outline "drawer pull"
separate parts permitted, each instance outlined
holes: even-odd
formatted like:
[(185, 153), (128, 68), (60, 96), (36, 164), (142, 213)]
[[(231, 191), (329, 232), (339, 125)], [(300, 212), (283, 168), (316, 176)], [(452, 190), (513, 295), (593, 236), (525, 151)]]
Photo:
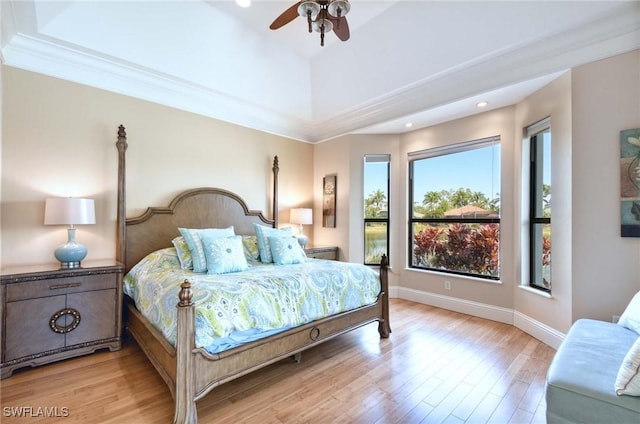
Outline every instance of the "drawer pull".
[(320, 329), (317, 327), (313, 327), (310, 332), (310, 336), (311, 340), (316, 341), (320, 336)]
[(58, 284), (52, 285), (48, 288), (51, 290), (63, 289), (75, 287), (79, 287), (83, 284), (80, 282), (76, 282), (74, 283)]
[[(59, 334), (65, 334), (70, 332), (76, 329), (80, 323), (81, 317), (80, 312), (72, 308), (64, 308), (53, 314), (50, 319), (49, 325), (52, 331)], [(58, 319), (65, 315), (69, 315), (73, 317), (73, 321), (69, 325), (65, 326), (60, 326), (56, 323)]]

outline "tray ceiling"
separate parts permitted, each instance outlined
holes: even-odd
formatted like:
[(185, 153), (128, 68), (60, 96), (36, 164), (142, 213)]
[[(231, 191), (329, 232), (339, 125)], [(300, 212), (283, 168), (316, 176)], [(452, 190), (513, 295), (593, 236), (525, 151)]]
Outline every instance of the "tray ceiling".
[(353, 1), (348, 18), (352, 38), (343, 43), (330, 33), (321, 48), (318, 33), (307, 34), (305, 19), (299, 18), (275, 32), (267, 29), (271, 21), (295, 2), (253, 0), (251, 8), (239, 8), (234, 1), (149, 1), (90, 1), (2, 0), (1, 7), (3, 64), (12, 66), (163, 104), (263, 131), (314, 143), (349, 133), (399, 133), (407, 131), (403, 123), (411, 121), (414, 129), (479, 112), (476, 101), (489, 100), (488, 109), (512, 105), (574, 66), (640, 48), (640, 1), (545, 2), (427, 1)]

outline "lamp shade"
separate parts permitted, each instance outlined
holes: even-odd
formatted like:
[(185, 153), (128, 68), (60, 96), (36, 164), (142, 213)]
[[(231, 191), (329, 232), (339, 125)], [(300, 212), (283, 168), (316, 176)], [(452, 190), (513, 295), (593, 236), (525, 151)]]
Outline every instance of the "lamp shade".
[(73, 198), (46, 198), (45, 209), (44, 225), (72, 225), (95, 224), (95, 211), (93, 199)]
[(290, 223), (296, 224), (307, 225), (312, 224), (312, 209), (308, 208), (295, 208), (290, 210)]

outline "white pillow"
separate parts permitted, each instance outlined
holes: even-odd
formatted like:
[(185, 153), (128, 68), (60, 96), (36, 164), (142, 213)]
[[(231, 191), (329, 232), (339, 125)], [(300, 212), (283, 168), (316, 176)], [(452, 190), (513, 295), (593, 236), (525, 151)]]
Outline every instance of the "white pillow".
[(626, 355), (618, 372), (615, 384), (616, 395), (623, 395), (640, 396), (640, 336), (634, 343)]
[(629, 329), (634, 331), (640, 334), (640, 292), (638, 292), (632, 299), (619, 319), (618, 324)]

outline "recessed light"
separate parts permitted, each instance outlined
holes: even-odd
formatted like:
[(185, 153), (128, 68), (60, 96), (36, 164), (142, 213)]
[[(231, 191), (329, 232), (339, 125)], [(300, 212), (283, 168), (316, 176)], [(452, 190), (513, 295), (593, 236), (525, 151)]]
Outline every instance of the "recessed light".
[(410, 128), (414, 125), (410, 122), (408, 123), (406, 123), (405, 126), (406, 128)]
[(482, 102), (478, 102), (476, 106), (480, 108), (486, 107), (488, 104), (488, 102), (486, 101), (480, 101)]
[(235, 0), (238, 6), (239, 6), (243, 8), (248, 8), (251, 4), (251, 0)]

